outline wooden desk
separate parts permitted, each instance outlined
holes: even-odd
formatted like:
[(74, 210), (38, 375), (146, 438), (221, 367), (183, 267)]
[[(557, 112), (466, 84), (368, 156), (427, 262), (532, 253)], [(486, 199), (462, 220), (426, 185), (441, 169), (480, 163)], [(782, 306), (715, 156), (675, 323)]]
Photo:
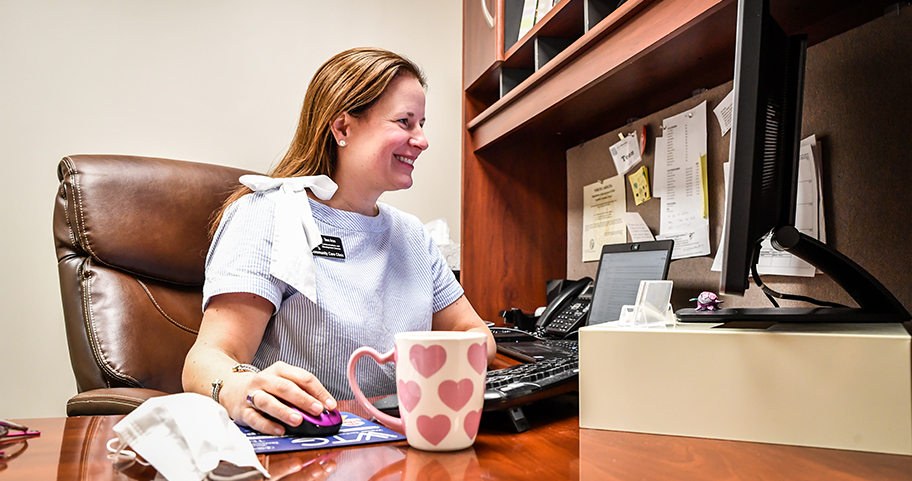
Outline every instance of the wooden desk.
[[(430, 453), (412, 449), (404, 442), (327, 450), (304, 451), (260, 457), (274, 480), (321, 479), (310, 476), (328, 466), (335, 468), (326, 479), (353, 480), (418, 479), (422, 481), (474, 479), (497, 480), (557, 480), (702, 479), (790, 479), (867, 480), (910, 479), (912, 475), (912, 457), (763, 444), (579, 429), (576, 394), (569, 394), (539, 402), (526, 409), (533, 429), (521, 434), (508, 432), (509, 423), (502, 413), (485, 413), (477, 441), (471, 449), (453, 453)], [(122, 417), (105, 417), (49, 418), (19, 420), (25, 424), (42, 431), (42, 436), (29, 440), (27, 449), (0, 471), (0, 480), (70, 480), (153, 479), (155, 471), (132, 469), (117, 474), (108, 459), (105, 443), (114, 436), (112, 428)], [(344, 402), (341, 409), (361, 415), (366, 414), (351, 402)], [(285, 477), (281, 473), (294, 469), (300, 470)]]

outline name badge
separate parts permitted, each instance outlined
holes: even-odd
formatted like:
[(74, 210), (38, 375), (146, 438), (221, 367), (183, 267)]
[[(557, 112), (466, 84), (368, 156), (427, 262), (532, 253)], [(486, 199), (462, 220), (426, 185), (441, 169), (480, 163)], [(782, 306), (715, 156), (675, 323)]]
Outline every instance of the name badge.
[(312, 251), (313, 255), (318, 256), (336, 259), (345, 259), (345, 255), (341, 238), (322, 235), (322, 243)]

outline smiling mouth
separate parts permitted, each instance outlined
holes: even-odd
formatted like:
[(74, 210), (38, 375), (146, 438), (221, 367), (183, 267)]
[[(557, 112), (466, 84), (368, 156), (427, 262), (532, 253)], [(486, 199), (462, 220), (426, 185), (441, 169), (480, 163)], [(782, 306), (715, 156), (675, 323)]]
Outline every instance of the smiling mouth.
[(410, 159), (402, 156), (396, 155), (394, 155), (395, 158), (400, 161), (409, 165), (414, 165), (414, 159)]

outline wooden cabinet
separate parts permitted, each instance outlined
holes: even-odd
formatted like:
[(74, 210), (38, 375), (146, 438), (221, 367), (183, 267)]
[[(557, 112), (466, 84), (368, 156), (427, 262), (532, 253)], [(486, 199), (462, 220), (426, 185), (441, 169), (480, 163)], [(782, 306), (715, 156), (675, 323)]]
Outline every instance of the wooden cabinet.
[(470, 85), (491, 69), (498, 65), (503, 58), (503, 0), (464, 0), (464, 85)]
[[(465, 59), (461, 253), (461, 278), (468, 297), (484, 319), (499, 322), (498, 310), (514, 307), (529, 311), (545, 303), (545, 282), (565, 277), (567, 262), (567, 180), (566, 149), (624, 125), (631, 118), (643, 117), (690, 97), (698, 89), (715, 87), (733, 78), (736, 0), (628, 0), (617, 6), (606, 0), (563, 0), (529, 31), (503, 50), (503, 32), (511, 21), (511, 0), (495, 0), (497, 13), (494, 54), (479, 51), (478, 19), (469, 19), (470, 12), (477, 16), (479, 0), (463, 0), (467, 17), (464, 23)], [(880, 16), (894, 0), (772, 0), (770, 11), (788, 33), (807, 33), (811, 45)]]

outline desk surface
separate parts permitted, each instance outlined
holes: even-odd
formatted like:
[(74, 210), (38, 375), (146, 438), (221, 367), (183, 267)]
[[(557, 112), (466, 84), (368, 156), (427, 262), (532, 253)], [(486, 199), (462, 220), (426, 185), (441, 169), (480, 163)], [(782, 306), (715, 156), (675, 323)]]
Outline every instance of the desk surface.
[[(274, 480), (319, 479), (357, 480), (416, 479), (427, 481), (441, 479), (529, 480), (692, 479), (911, 479), (912, 457), (847, 451), (583, 429), (578, 428), (578, 401), (575, 394), (568, 394), (526, 407), (533, 429), (520, 434), (510, 432), (505, 413), (485, 413), (477, 440), (472, 448), (454, 453), (431, 453), (413, 449), (404, 442), (327, 450), (304, 451), (260, 457)], [(29, 440), (27, 448), (0, 471), (0, 480), (61, 480), (152, 479), (155, 471), (132, 468), (117, 474), (108, 458), (105, 443), (114, 436), (112, 429), (122, 416), (102, 417), (50, 418), (21, 420), (24, 424), (43, 432), (40, 437)], [(343, 402), (342, 409), (361, 415), (366, 414), (352, 402)], [(329, 476), (312, 477), (314, 469), (324, 473), (325, 465), (334, 467)], [(281, 473), (299, 470), (287, 476)]]

